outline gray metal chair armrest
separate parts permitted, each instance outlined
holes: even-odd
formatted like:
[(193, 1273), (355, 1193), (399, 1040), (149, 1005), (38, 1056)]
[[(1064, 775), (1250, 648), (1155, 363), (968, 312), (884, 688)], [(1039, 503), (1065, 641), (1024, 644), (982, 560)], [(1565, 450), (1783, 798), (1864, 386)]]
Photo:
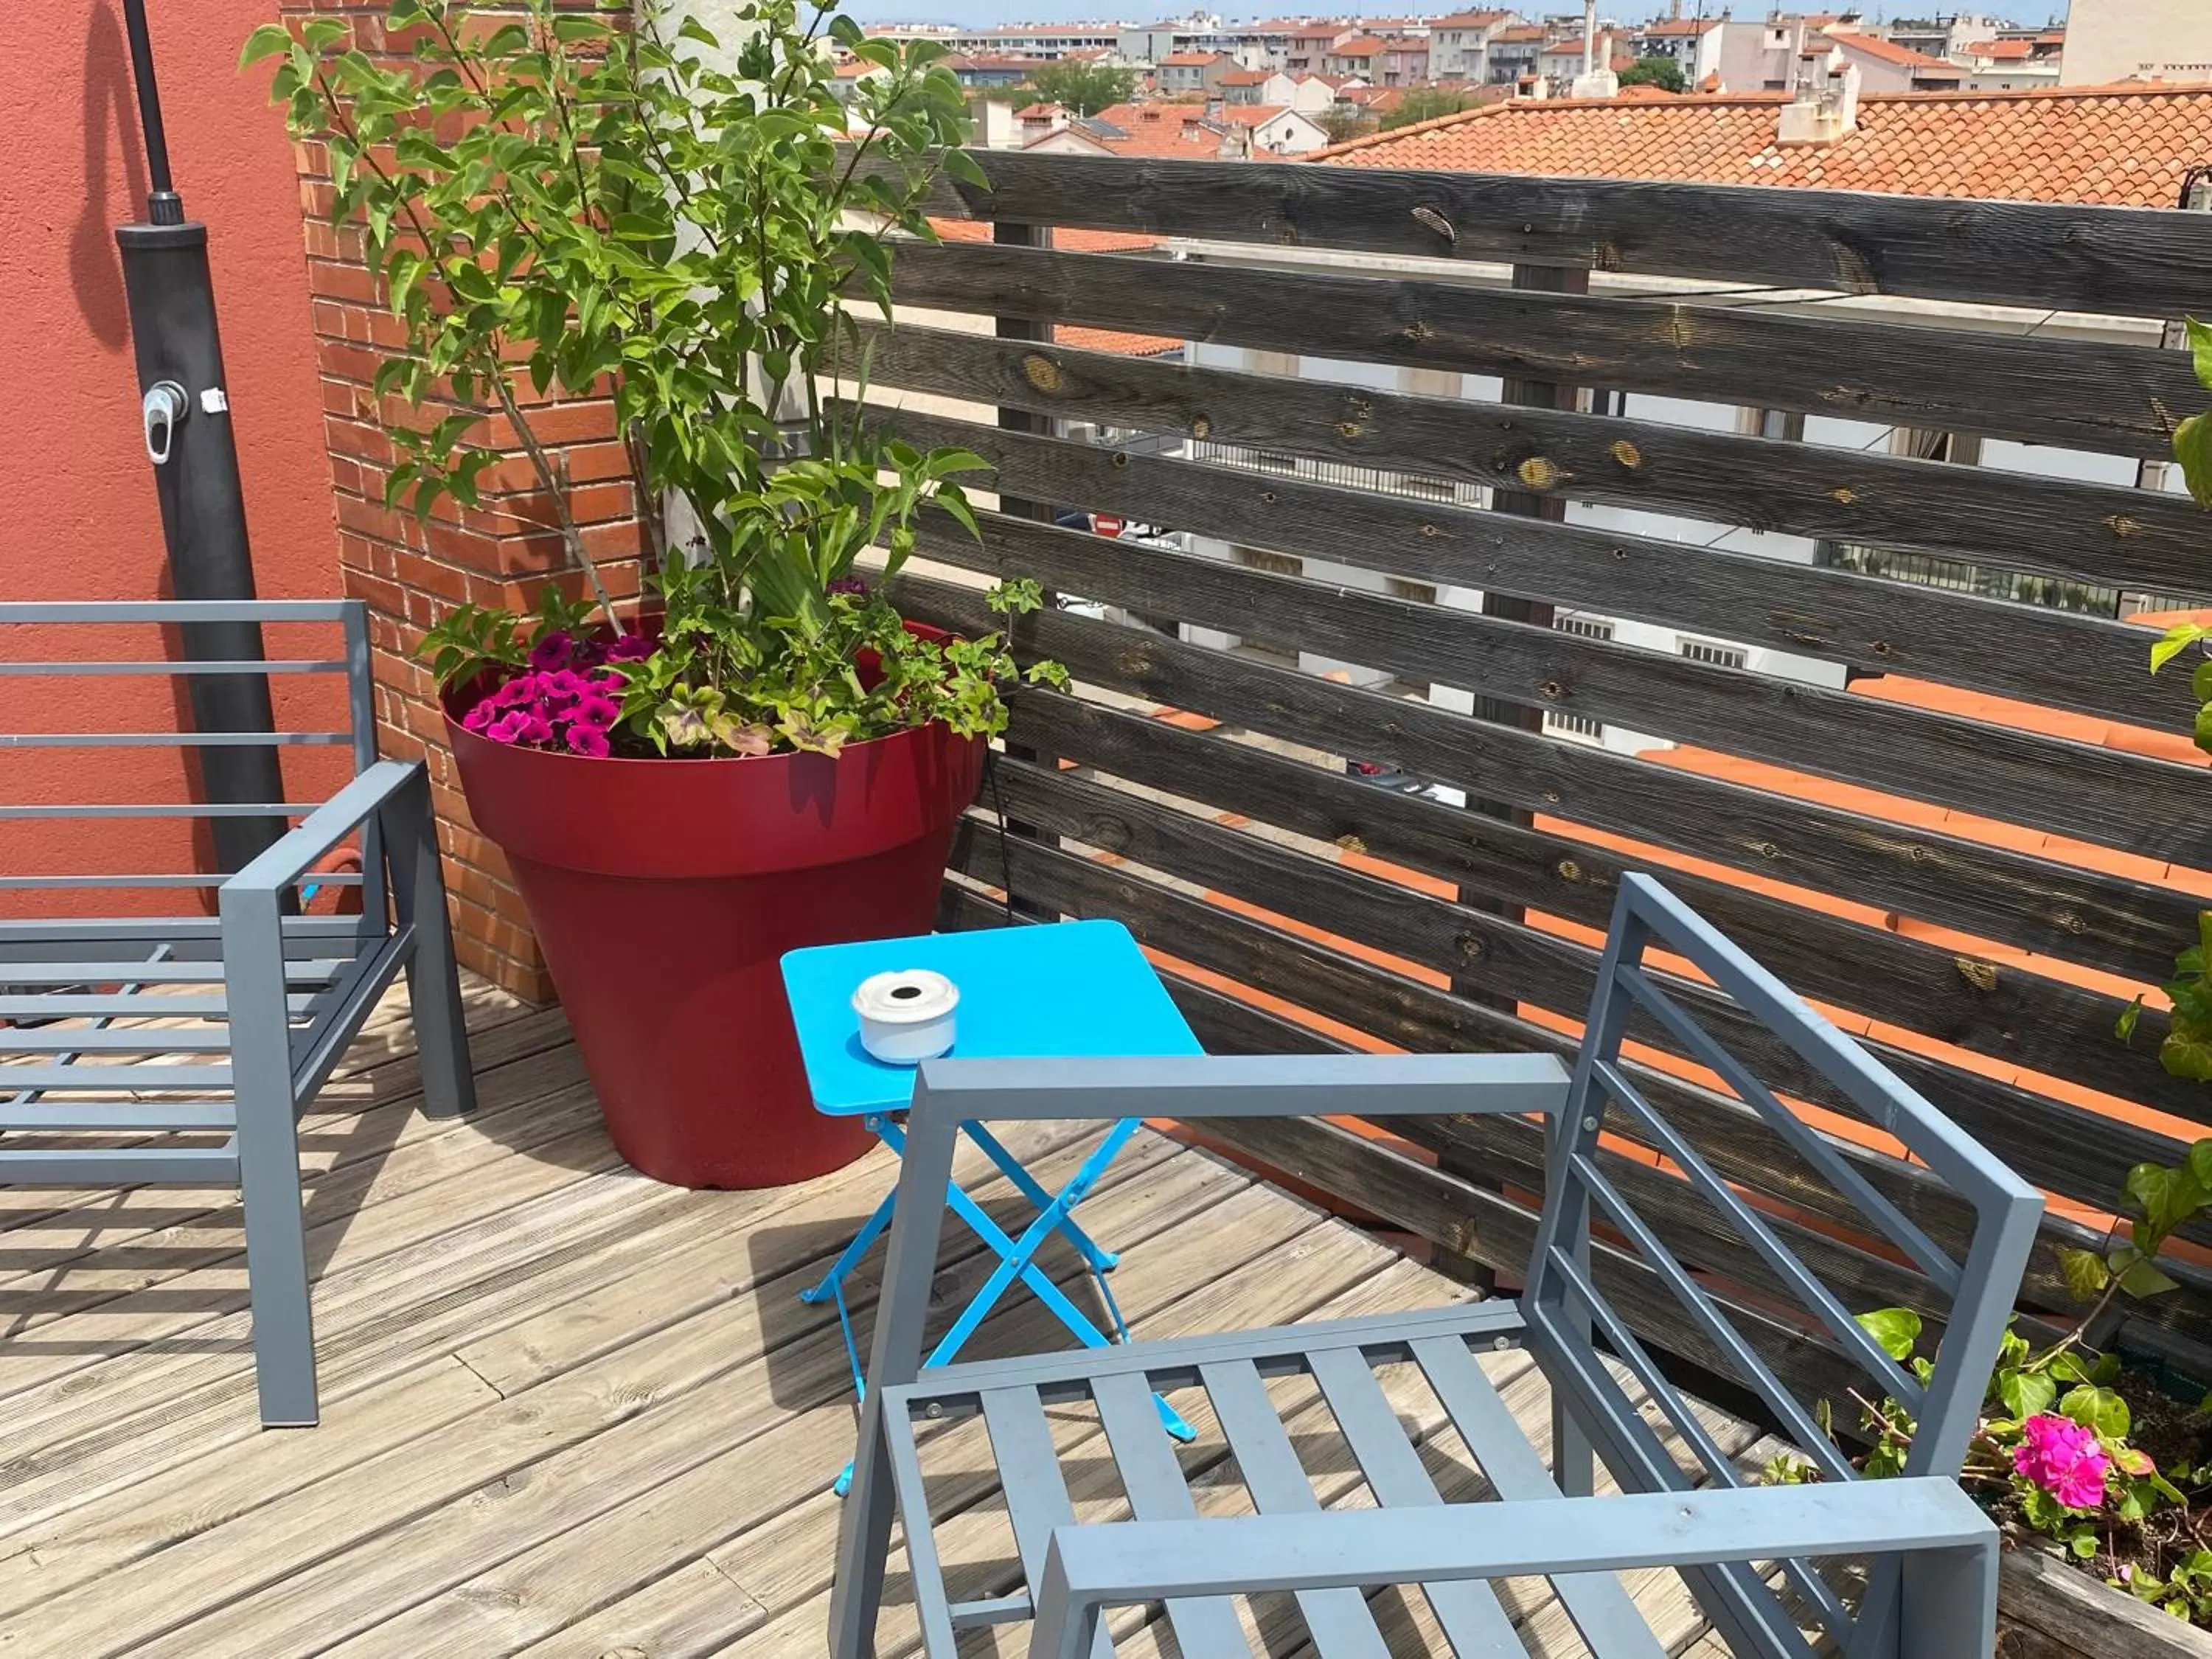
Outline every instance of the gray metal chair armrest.
[(260, 855), (222, 883), (219, 902), (228, 909), (235, 895), (265, 894), (273, 896), (299, 878), (370, 816), (381, 811), (406, 787), (423, 775), (422, 763), (383, 760), (368, 766)]
[(1053, 1533), (1029, 1651), (1030, 1659), (1085, 1659), (1092, 1653), (1097, 1620), (1107, 1607), (1182, 1598), (1568, 1574), (1895, 1552), (1906, 1555), (1907, 1594), (1917, 1602), (1907, 1625), (1927, 1656), (1958, 1659), (1985, 1650), (1996, 1609), (1998, 1534), (1993, 1523), (1952, 1480), (1929, 1477), (1875, 1482), (1462, 1504), (1445, 1508), (1362, 1510), (1060, 1527)]
[(1133, 1115), (1187, 1119), (1352, 1114), (1371, 1115), (1556, 1112), (1565, 1102), (1571, 1073), (1556, 1056), (1541, 1053), (1054, 1059), (1048, 1060), (939, 1059), (923, 1062), (908, 1121), (910, 1138), (966, 1121), (1110, 1119)]

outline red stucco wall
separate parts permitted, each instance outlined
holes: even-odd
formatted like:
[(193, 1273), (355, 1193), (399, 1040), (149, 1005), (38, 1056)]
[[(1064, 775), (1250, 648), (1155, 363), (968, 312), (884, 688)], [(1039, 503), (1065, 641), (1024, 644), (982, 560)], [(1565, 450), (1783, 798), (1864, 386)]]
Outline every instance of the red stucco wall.
[[(13, 73), (0, 112), (0, 598), (155, 598), (166, 591), (160, 520), (138, 434), (137, 382), (112, 225), (143, 214), (144, 171), (118, 0), (40, 0), (7, 34)], [(190, 216), (207, 222), (259, 591), (265, 596), (331, 596), (339, 591), (319, 380), (311, 329), (297, 181), (280, 114), (265, 105), (266, 72), (241, 77), (234, 66), (246, 35), (276, 13), (276, 0), (155, 0), (149, 9), (176, 180)], [(190, 787), (174, 752), (85, 757), (0, 751), (0, 799), (178, 800)], [(173, 729), (179, 716), (167, 683), (0, 679), (0, 729)], [(0, 872), (191, 868), (194, 849), (173, 824), (118, 825), (90, 841), (79, 827), (0, 823)], [(280, 689), (280, 724), (327, 723), (338, 709), (325, 695), (303, 708), (295, 682)], [(7, 629), (0, 655), (60, 653)], [(328, 781), (325, 767), (288, 777), (292, 792)]]

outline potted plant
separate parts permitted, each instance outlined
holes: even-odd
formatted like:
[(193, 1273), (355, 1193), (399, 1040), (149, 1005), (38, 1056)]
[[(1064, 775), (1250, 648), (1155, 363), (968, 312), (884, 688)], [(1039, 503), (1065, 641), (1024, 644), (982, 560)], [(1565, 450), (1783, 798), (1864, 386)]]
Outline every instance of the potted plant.
[[(2015, 1331), (2006, 1332), (1960, 1474), (1961, 1485), (1989, 1510), (2012, 1543), (2038, 1563), (2068, 1564), (2085, 1575), (2081, 1583), (2015, 1564), (2005, 1577), (2007, 1621), (2040, 1633), (2022, 1652), (2090, 1655), (2212, 1653), (2212, 1395), (2191, 1408), (2154, 1370), (2129, 1366), (2115, 1346), (2100, 1352), (2090, 1345), (2125, 1299), (2153, 1298), (2179, 1288), (2157, 1262), (2175, 1234), (2212, 1211), (2212, 1139), (2203, 1139), (2172, 1167), (2144, 1162), (2130, 1170), (2118, 1207), (2124, 1214), (2098, 1251), (2061, 1245), (2056, 1260), (2082, 1310), (2069, 1327), (2039, 1346)], [(1870, 1477), (1903, 1474), (1917, 1425), (1898, 1400), (1856, 1394), (1858, 1468)], [(1860, 1322), (1890, 1357), (1925, 1382), (1935, 1370), (1919, 1313), (1893, 1306), (1860, 1315)], [(1766, 1465), (1765, 1480), (1788, 1484), (1818, 1479), (1819, 1468), (1795, 1451), (1784, 1451)], [(2099, 1579), (2127, 1599), (2108, 1595), (2087, 1579)]]
[[(378, 62), (334, 19), (257, 30), (245, 59), (279, 58), (274, 88), (295, 135), (328, 146), (337, 221), (356, 222), (407, 340), (377, 371), (379, 398), (404, 402), (386, 498), (427, 516), (443, 500), (482, 507), (487, 409), (503, 416), (584, 586), (573, 597), (550, 583), (534, 617), (463, 605), (431, 627), (422, 646), (443, 688), (449, 734), (472, 817), (509, 860), (618, 1150), (648, 1175), (696, 1187), (777, 1185), (833, 1169), (866, 1148), (863, 1128), (811, 1113), (776, 965), (790, 947), (928, 929), (955, 822), (973, 797), (1015, 668), (1000, 635), (959, 641), (907, 624), (855, 565), (872, 548), (895, 572), (928, 512), (975, 526), (956, 477), (983, 465), (966, 451), (916, 451), (862, 416), (866, 372), (843, 303), (889, 306), (892, 236), (931, 234), (921, 206), (936, 167), (969, 175), (961, 92), (931, 44), (875, 41), (830, 11), (800, 24), (798, 0), (751, 0), (726, 41), (659, 0), (557, 0), (478, 15), (454, 0), (393, 0), (381, 37), (412, 60)], [(617, 609), (578, 528), (562, 465), (538, 433), (546, 393), (611, 397), (647, 531), (649, 602), (635, 616)], [(994, 594), (1002, 613), (1035, 606), (1035, 586), (1014, 583)], [(842, 103), (833, 51), (860, 68)]]

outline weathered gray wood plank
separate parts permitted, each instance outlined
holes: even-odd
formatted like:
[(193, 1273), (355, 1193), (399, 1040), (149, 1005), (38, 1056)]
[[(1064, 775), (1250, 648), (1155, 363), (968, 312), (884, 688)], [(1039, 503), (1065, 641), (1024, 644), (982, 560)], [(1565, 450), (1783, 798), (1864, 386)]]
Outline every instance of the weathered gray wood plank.
[(956, 527), (925, 529), (921, 544), (931, 556), (997, 575), (1033, 577), (1056, 589), (1126, 605), (1139, 612), (1296, 641), (1302, 649), (1423, 680), (1442, 681), (1524, 707), (1598, 718), (1644, 732), (2160, 858), (2200, 857), (2203, 823), (2212, 812), (2212, 772), (2186, 765), (1504, 619), (1110, 540), (1079, 532), (984, 513), (981, 546)]
[(1715, 302), (1586, 297), (1505, 290), (1447, 281), (1067, 252), (1040, 252), (963, 243), (900, 246), (894, 265), (894, 295), (904, 305), (1094, 325), (1324, 357), (1574, 382), (2083, 449), (2166, 459), (2174, 419), (2207, 402), (2184, 355), (2144, 347), (1891, 325), (1860, 315), (1803, 316)]
[(1174, 363), (904, 325), (896, 330), (863, 322), (874, 383), (1047, 414), (1567, 499), (1592, 501), (1757, 530), (1916, 550), (2076, 581), (2187, 594), (2212, 586), (2203, 513), (2188, 497), (1634, 420), (1448, 398)]
[(2147, 631), (2122, 623), (1708, 547), (1332, 486), (1306, 479), (998, 431), (970, 422), (902, 411), (887, 425), (915, 445), (969, 447), (993, 463), (1000, 489), (1284, 553), (1318, 557), (1423, 581), (1502, 591), (1845, 664), (1867, 673), (1898, 672), (2176, 731), (2193, 720), (2194, 705), (2179, 675), (2148, 676)]
[(1514, 263), (1563, 263), (1711, 279), (2168, 317), (2212, 310), (2212, 228), (2179, 211), (1936, 198), (1856, 192), (1358, 168), (1284, 163), (1249, 164), (1083, 157), (974, 149), (985, 186), (940, 185), (933, 210), (1026, 222), (1143, 231), (1217, 240)]
[[(1471, 894), (1548, 912), (1602, 931), (1608, 924), (1620, 874), (1649, 865), (1562, 833), (1503, 823), (1425, 799), (1373, 787), (1254, 745), (1233, 743), (1068, 697), (1037, 696), (1020, 701), (1018, 729), (1039, 734), (1039, 746), (1129, 780), (1458, 883)], [(1674, 890), (1800, 993), (1978, 1052), (2125, 1096), (2163, 1086), (2178, 1110), (2206, 1110), (2198, 1091), (2146, 1067), (2143, 1056), (2110, 1040), (2123, 1000), (1774, 898), (1739, 885), (1679, 871), (1663, 872)], [(1018, 816), (1041, 793), (1069, 800), (1060, 817), (1079, 811), (1088, 833), (1064, 832), (1117, 852), (1119, 793), (1012, 765), (1000, 778), (1007, 808)], [(2148, 1009), (2144, 1017), (2154, 1033), (2164, 1029)]]
[[(1018, 888), (1033, 901), (1075, 915), (1111, 915), (1125, 921), (1147, 945), (1416, 1053), (1473, 1049), (1572, 1053), (1572, 1040), (1551, 1029), (1353, 958), (1344, 952), (1071, 854), (1020, 843), (1011, 855)], [(1777, 1194), (1800, 1209), (1858, 1225), (1863, 1218), (1747, 1111), (1644, 1066), (1630, 1073), (1731, 1179)], [(2069, 1156), (2084, 1143), (2081, 1131), (2036, 1127), (2039, 1097), (1887, 1049), (1881, 1056), (2024, 1171), (2068, 1180)], [(1895, 1160), (1837, 1142), (1843, 1153), (1932, 1237), (1959, 1253), (1972, 1223), (1949, 1192)], [(1740, 1057), (1784, 1093), (1819, 1100), (1824, 1092), (1794, 1074), (1796, 1061), (1779, 1046), (1714, 1017), (1711, 1000), (1675, 988)], [(2023, 1294), (2051, 1308), (2075, 1307), (2050, 1245), (2094, 1246), (2097, 1236), (2061, 1218), (2049, 1217)], [(2199, 1273), (2173, 1263), (2193, 1288), (2185, 1295), (2142, 1305), (2140, 1326), (2150, 1346), (2169, 1323), (2182, 1337), (2212, 1303)], [(955, 866), (995, 881), (996, 856), (971, 832), (955, 842)], [(1400, 1130), (1441, 1146), (1450, 1131), (1440, 1121), (1433, 1127), (1408, 1121)], [(1531, 1000), (1578, 1014), (1583, 994), (1563, 997), (1557, 989)], [(1319, 924), (1358, 939), (1357, 923), (1334, 913)], [(1342, 1189), (1359, 1202), (1361, 1188)]]
[[(1079, 680), (1300, 743), (1324, 733), (1330, 750), (1768, 877), (1971, 931), (1978, 935), (2152, 981), (2170, 969), (2172, 941), (2192, 933), (2197, 907), (2187, 895), (1954, 836), (1469, 719), (1438, 708), (1078, 616), (1049, 612), (1024, 618), (1017, 634), (1026, 652), (1062, 661)], [(908, 613), (956, 629), (986, 629), (995, 623), (973, 591), (907, 574), (897, 588)]]

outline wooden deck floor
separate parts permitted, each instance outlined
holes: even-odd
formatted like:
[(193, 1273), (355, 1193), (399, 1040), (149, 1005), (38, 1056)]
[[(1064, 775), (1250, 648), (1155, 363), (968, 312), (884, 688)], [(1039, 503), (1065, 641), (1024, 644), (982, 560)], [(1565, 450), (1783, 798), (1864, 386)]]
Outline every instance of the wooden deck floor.
[[(416, 1110), (410, 1030), (396, 1012), (376, 1020), (305, 1125), (325, 1420), (318, 1430), (262, 1432), (255, 1421), (237, 1208), (228, 1193), (0, 1194), (0, 1654), (76, 1659), (241, 1659), (258, 1656), (819, 1659), (838, 1508), (828, 1486), (851, 1449), (855, 1413), (834, 1316), (797, 1301), (891, 1178), (882, 1155), (802, 1188), (744, 1195), (660, 1188), (625, 1168), (606, 1142), (559, 1012), (527, 1011), (481, 985), (470, 989), (482, 1109), (465, 1124), (433, 1124)], [(1153, 1336), (1435, 1304), (1464, 1291), (1238, 1170), (1164, 1137), (1143, 1136), (1084, 1207), (1086, 1225), (1125, 1256), (1115, 1288), (1132, 1325)], [(945, 1511), (939, 1542), (970, 1594), (1012, 1585), (1012, 1540), (982, 1470), (979, 1425), (949, 1425), (929, 1447)], [(1364, 1491), (1316, 1395), (1300, 1381), (1279, 1384), (1286, 1420), (1324, 1503), (1362, 1503)], [(1401, 1380), (1397, 1401), (1447, 1496), (1479, 1496), (1481, 1483), (1433, 1400)], [(1234, 1514), (1247, 1502), (1200, 1399), (1177, 1399), (1201, 1435), (1182, 1455), (1205, 1510)], [(1056, 1425), (1079, 1510), (1106, 1516), (1117, 1501), (1110, 1459), (1085, 1454), (1097, 1422), (1072, 1409)], [(1636, 1585), (1656, 1628), (1674, 1652), (1706, 1636), (1678, 1581), (1654, 1573)], [(1514, 1587), (1532, 1653), (1574, 1655), (1581, 1644), (1540, 1588)], [(1017, 1297), (982, 1334), (978, 1352), (1059, 1346), (1035, 1304)], [(1048, 1178), (1073, 1169), (1087, 1132), (1065, 1127), (1010, 1136)], [(1523, 1358), (1499, 1355), (1492, 1372), (1541, 1443), (1547, 1402)], [(1264, 1603), (1248, 1609), (1262, 1653), (1301, 1652), (1296, 1612)], [(981, 1275), (973, 1243), (948, 1231), (946, 1297), (963, 1299)], [(1427, 1652), (1418, 1597), (1391, 1601), (1394, 1651)], [(1118, 1652), (1172, 1654), (1164, 1628), (1129, 1619)], [(912, 1651), (912, 1621), (887, 1612), (884, 1653)], [(969, 1171), (979, 1198), (1005, 1201), (1008, 1189)], [(1748, 1431), (1714, 1419), (1735, 1449)]]

